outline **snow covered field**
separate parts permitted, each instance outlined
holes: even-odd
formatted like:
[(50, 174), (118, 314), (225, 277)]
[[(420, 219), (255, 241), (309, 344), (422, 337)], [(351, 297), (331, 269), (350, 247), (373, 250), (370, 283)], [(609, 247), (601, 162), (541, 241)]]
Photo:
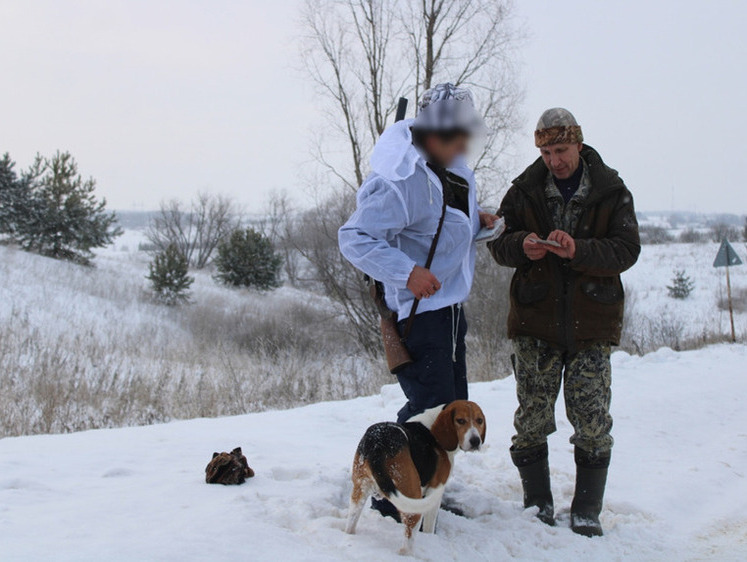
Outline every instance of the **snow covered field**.
[[(718, 301), (726, 298), (725, 268), (713, 268), (712, 264), (718, 252), (719, 244), (710, 242), (699, 244), (684, 244), (644, 245), (638, 263), (622, 276), (629, 299), (627, 324), (628, 332), (634, 337), (654, 338), (656, 334), (642, 334), (643, 331), (653, 332), (682, 328), (681, 338), (696, 338), (713, 332), (727, 335), (729, 328), (729, 317), (727, 312), (718, 308)], [(665, 287), (670, 284), (675, 270), (684, 270), (694, 281), (695, 287), (689, 298), (681, 301), (670, 298)], [(735, 296), (747, 289), (747, 266), (731, 267), (731, 282)], [(743, 340), (747, 334), (747, 315), (742, 308), (735, 316), (736, 332)], [(747, 265), (747, 248), (741, 243), (734, 243), (733, 247)], [(668, 341), (659, 341), (659, 345), (674, 345)]]
[[(130, 230), (97, 256), (95, 269), (84, 268), (0, 246), (0, 374), (0, 435), (68, 432), (93, 428), (145, 424), (198, 417), (213, 417), (371, 394), (391, 379), (381, 364), (362, 353), (338, 308), (323, 296), (286, 287), (265, 295), (218, 286), (206, 271), (195, 272), (193, 305), (172, 309), (155, 304), (149, 297), (146, 278), (148, 255), (136, 250), (144, 239), (141, 231)], [(647, 352), (663, 347), (685, 348), (719, 340), (728, 330), (728, 315), (716, 306), (724, 291), (723, 271), (711, 268), (717, 249), (716, 243), (644, 246), (639, 263), (624, 276), (629, 302), (624, 341), (625, 349)], [(487, 368), (480, 348), (495, 349), (473, 340), (470, 367), (473, 378), (492, 379), (508, 376), (510, 368), (504, 352)], [(691, 298), (679, 302), (667, 296), (666, 288), (675, 269), (684, 269), (697, 283)], [(733, 287), (744, 303), (747, 286), (747, 267), (733, 268)], [(747, 306), (735, 318), (740, 341), (747, 337)], [(496, 338), (504, 338), (503, 322), (496, 318)], [(744, 245), (735, 248), (745, 258)]]
[[(394, 560), (401, 538), (401, 527), (366, 510), (355, 537), (343, 534), (351, 460), (358, 439), (370, 423), (391, 418), (403, 400), (396, 386), (385, 386), (379, 396), (220, 419), (201, 419), (137, 428), (92, 431), (66, 435), (7, 438), (0, 441), (0, 558), (5, 561), (46, 560)], [(414, 556), (426, 560), (744, 560), (747, 556), (747, 414), (745, 407), (747, 347), (720, 345), (680, 354), (665, 349), (642, 358), (620, 353), (614, 354), (615, 447), (603, 520), (607, 535), (599, 540), (574, 536), (565, 523), (549, 529), (520, 508), (520, 483), (507, 453), (515, 399), (512, 379), (472, 385), (472, 396), (486, 411), (488, 423), (487, 445), (481, 453), (459, 454), (447, 495), (465, 508), (468, 519), (442, 512), (437, 536), (417, 536)], [(207, 486), (202, 472), (213, 450), (226, 450), (241, 444), (258, 476), (239, 487)], [(568, 426), (559, 407), (559, 432), (550, 439), (553, 483), (558, 510), (567, 510), (572, 495), (574, 471)]]

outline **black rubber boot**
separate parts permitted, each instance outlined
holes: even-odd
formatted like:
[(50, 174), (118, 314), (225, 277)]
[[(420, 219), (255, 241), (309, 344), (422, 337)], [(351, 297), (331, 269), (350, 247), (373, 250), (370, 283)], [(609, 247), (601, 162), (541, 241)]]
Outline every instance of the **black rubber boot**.
[(524, 508), (538, 507), (539, 511), (536, 516), (544, 523), (550, 526), (555, 526), (554, 511), (554, 506), (551, 488), (547, 444), (529, 449), (517, 450), (512, 448), (511, 453), (512, 459), (519, 471), (522, 483), (524, 495)]
[(576, 486), (575, 493), (571, 508), (571, 528), (574, 533), (588, 537), (603, 536), (603, 531), (599, 517), (602, 509), (605, 488), (610, 460), (610, 454), (594, 456), (576, 447), (575, 458), (577, 467)]

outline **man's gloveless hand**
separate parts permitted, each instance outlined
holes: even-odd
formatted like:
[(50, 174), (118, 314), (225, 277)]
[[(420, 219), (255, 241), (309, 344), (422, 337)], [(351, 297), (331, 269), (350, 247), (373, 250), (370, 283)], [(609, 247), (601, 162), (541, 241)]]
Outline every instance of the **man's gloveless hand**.
[(553, 253), (564, 259), (572, 259), (575, 257), (576, 249), (575, 241), (571, 235), (561, 230), (555, 230), (548, 236), (547, 240), (557, 242), (561, 247), (548, 247), (548, 251)]
[(500, 218), (498, 215), (490, 213), (484, 212), (479, 212), (479, 216), (480, 222), (481, 227), (491, 229), (495, 226), (495, 224)]
[(523, 251), (530, 260), (535, 261), (543, 259), (546, 255), (548, 251), (548, 246), (542, 245), (532, 241), (540, 239), (540, 237), (535, 233), (531, 233), (523, 240)]
[(425, 268), (416, 265), (413, 269), (408, 280), (407, 287), (414, 295), (416, 299), (421, 299), (428, 298), (437, 292), (441, 287), (441, 283), (431, 271)]

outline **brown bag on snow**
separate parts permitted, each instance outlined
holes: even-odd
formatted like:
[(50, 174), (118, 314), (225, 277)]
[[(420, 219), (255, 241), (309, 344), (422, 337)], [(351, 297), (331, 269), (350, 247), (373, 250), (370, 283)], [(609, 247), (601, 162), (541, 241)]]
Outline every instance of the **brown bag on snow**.
[(210, 484), (237, 485), (244, 483), (246, 479), (254, 476), (254, 471), (248, 466), (248, 462), (239, 446), (229, 453), (225, 452), (220, 453), (214, 452), (212, 459), (205, 469), (206, 475), (206, 482)]

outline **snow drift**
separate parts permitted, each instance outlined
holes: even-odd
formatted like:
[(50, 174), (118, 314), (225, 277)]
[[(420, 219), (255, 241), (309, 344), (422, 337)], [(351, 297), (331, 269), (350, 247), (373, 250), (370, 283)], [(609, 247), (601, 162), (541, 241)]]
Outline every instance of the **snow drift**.
[[(0, 441), (0, 557), (4, 560), (364, 560), (395, 559), (402, 531), (391, 519), (384, 520), (366, 509), (354, 537), (343, 533), (350, 487), (350, 465), (357, 442), (368, 424), (392, 418), (403, 400), (398, 387), (386, 385), (379, 396), (227, 418), (192, 420), (148, 427), (102, 430), (63, 435), (8, 438)], [(488, 424), (487, 445), (482, 453), (458, 455), (446, 496), (463, 507), (468, 518), (441, 513), (437, 536), (419, 535), (413, 554), (426, 560), (623, 560), (744, 559), (747, 555), (747, 475), (746, 347), (722, 345), (680, 354), (665, 349), (642, 358), (614, 354), (613, 410), (616, 440), (603, 520), (607, 536), (596, 540), (573, 535), (562, 518), (572, 497), (574, 472), (569, 427), (559, 407), (559, 432), (551, 438), (552, 477), (562, 524), (548, 528), (522, 509), (520, 485), (507, 451), (515, 402), (512, 379), (472, 385), (472, 396), (485, 410)], [(226, 450), (241, 445), (257, 475), (241, 487), (205, 485), (203, 470), (214, 450)]]

